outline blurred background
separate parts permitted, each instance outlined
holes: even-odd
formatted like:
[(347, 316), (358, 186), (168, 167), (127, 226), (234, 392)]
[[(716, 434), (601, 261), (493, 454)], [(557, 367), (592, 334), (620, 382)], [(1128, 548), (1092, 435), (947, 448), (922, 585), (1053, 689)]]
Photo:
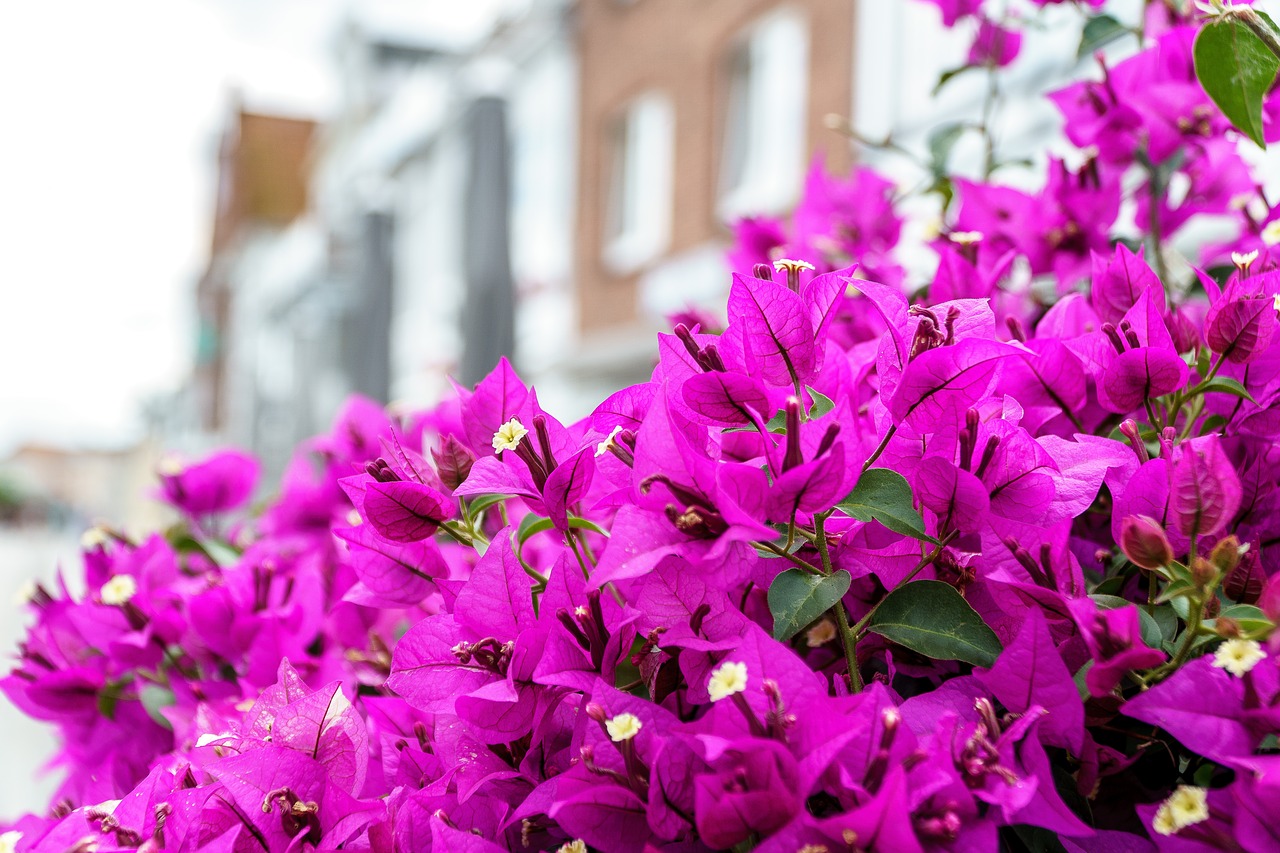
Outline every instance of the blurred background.
[[(165, 520), (150, 496), (158, 454), (240, 444), (263, 456), (269, 485), (298, 441), (326, 429), (343, 398), (354, 392), (397, 406), (427, 406), (448, 390), (450, 377), (472, 384), (507, 354), (552, 413), (575, 420), (616, 387), (647, 378), (664, 316), (698, 304), (718, 312), (729, 284), (724, 257), (735, 217), (787, 213), (814, 162), (843, 174), (856, 159), (870, 159), (910, 187), (921, 177), (911, 159), (858, 150), (829, 117), (924, 154), (930, 127), (976, 113), (986, 92), (985, 75), (961, 75), (938, 101), (930, 96), (941, 72), (963, 65), (973, 32), (943, 30), (935, 5), (901, 0), (44, 0), (0, 11), (0, 102), (6, 112), (0, 157), (0, 601), (63, 564), (76, 574), (78, 532), (97, 520), (140, 532)], [(1056, 137), (1057, 115), (1038, 96), (1076, 71), (1083, 15), (1071, 5), (1051, 8), (1007, 77), (1002, 115), (1002, 148), (1042, 162)], [(0, 722), (16, 766), (32, 768), (47, 744), (41, 731), (0, 702)], [(0, 775), (0, 815), (40, 807), (50, 785), (32, 784), (28, 772)], [(0, 632), (0, 645), (12, 649), (22, 625), (10, 618)], [(977, 159), (961, 140), (953, 163)]]

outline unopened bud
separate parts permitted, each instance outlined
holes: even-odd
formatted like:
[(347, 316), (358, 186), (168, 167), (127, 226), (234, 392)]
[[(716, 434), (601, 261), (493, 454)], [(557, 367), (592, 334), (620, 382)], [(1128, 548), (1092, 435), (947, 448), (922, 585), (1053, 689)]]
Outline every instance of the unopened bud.
[(1213, 548), (1209, 560), (1224, 575), (1230, 574), (1239, 565), (1241, 558), (1241, 547), (1239, 541), (1234, 535), (1230, 535), (1220, 540)]
[(1203, 558), (1197, 557), (1192, 565), (1192, 576), (1199, 587), (1203, 589), (1206, 588), (1217, 580), (1220, 574), (1216, 566)]
[(607, 718), (607, 714), (604, 708), (599, 703), (591, 702), (585, 706), (585, 712), (588, 717), (598, 722), (604, 723)]
[(1173, 560), (1173, 552), (1165, 532), (1160, 524), (1153, 518), (1143, 515), (1127, 516), (1122, 523), (1120, 541), (1121, 548), (1127, 558), (1133, 563), (1143, 569), (1152, 570), (1164, 567)]
[(1239, 638), (1241, 631), (1239, 623), (1235, 620), (1229, 617), (1222, 616), (1217, 619), (1215, 623), (1215, 629), (1217, 634), (1222, 637), (1228, 639)]
[(439, 450), (432, 449), (431, 454), (443, 484), (450, 489), (457, 489), (467, 478), (476, 459), (475, 454), (450, 433), (442, 439)]

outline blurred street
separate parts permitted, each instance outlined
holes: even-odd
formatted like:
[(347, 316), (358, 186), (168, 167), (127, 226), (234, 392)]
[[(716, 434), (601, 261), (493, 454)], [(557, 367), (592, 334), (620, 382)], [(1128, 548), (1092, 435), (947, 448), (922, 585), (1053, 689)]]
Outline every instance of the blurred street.
[[(0, 620), (0, 645), (5, 651), (6, 673), (28, 620), (27, 611), (17, 611), (16, 599), (31, 581), (54, 582), (59, 561), (78, 570), (78, 543), (73, 536), (44, 529), (0, 528), (0, 600), (8, 609), (10, 601), (15, 603), (7, 618)], [(5, 757), (5, 772), (0, 774), (0, 820), (13, 818), (27, 812), (43, 812), (57, 786), (56, 774), (41, 774), (41, 768), (55, 748), (51, 728), (22, 714), (4, 699), (0, 704), (0, 751)]]

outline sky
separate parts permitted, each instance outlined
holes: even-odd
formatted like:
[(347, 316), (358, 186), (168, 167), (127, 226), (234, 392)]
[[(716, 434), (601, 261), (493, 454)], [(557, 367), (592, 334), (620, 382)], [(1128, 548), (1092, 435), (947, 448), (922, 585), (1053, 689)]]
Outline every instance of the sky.
[[(26, 441), (97, 447), (123, 446), (141, 436), (141, 403), (149, 397), (179, 387), (191, 368), (194, 287), (206, 260), (213, 201), (217, 141), (235, 90), (251, 109), (322, 118), (334, 106), (338, 87), (327, 53), (350, 0), (41, 0), (6, 4), (0, 14), (0, 320), (0, 459)], [(486, 3), (457, 3), (452, 0), (360, 0), (361, 13), (451, 27), (473, 25)]]

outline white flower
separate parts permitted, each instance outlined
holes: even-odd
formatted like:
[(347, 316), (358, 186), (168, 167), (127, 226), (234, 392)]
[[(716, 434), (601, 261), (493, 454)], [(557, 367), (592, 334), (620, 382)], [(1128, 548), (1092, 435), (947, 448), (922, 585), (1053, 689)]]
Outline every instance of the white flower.
[(556, 853), (588, 853), (588, 849), (585, 843), (582, 839), (575, 839), (564, 844), (557, 849)]
[(156, 469), (160, 475), (167, 477), (176, 476), (182, 474), (186, 467), (182, 457), (176, 454), (167, 454), (160, 459)]
[(1195, 5), (1197, 9), (1206, 14), (1216, 17), (1222, 15), (1230, 6), (1230, 0), (1213, 0), (1208, 0), (1208, 2), (1203, 2), (1196, 0)]
[(90, 551), (101, 547), (105, 547), (111, 540), (109, 532), (100, 526), (95, 526), (86, 530), (82, 535), (80, 541), (81, 549), (85, 551)]
[(518, 419), (512, 418), (500, 427), (493, 437), (492, 445), (496, 453), (505, 450), (515, 450), (519, 445), (521, 441), (528, 433)]
[(747, 669), (745, 663), (727, 661), (713, 671), (707, 688), (712, 702), (716, 702), (745, 690), (747, 683)]
[(614, 439), (623, 429), (621, 425), (616, 425), (607, 438), (597, 444), (595, 456), (600, 457), (609, 451), (610, 446), (614, 443)]
[(1251, 266), (1258, 256), (1258, 251), (1256, 250), (1247, 253), (1240, 253), (1232, 252), (1231, 258), (1234, 265), (1244, 270), (1248, 270)]
[(814, 265), (803, 260), (789, 259), (776, 259), (773, 264), (776, 271), (786, 271), (815, 270)]
[(1188, 826), (1205, 821), (1209, 818), (1206, 788), (1182, 785), (1178, 787), (1168, 799), (1161, 804), (1153, 820), (1153, 828), (1161, 835), (1171, 835)]
[(128, 602), (137, 593), (137, 583), (132, 576), (124, 574), (114, 576), (101, 587), (100, 594), (103, 603), (109, 605), (122, 605)]
[(1280, 220), (1275, 220), (1266, 224), (1261, 233), (1261, 237), (1264, 243), (1268, 246), (1274, 246), (1280, 243)]
[(1237, 677), (1242, 677), (1246, 673), (1252, 670), (1266, 655), (1259, 642), (1251, 640), (1231, 639), (1222, 643), (1215, 652), (1212, 666), (1226, 670)]
[(620, 742), (626, 741), (636, 736), (642, 727), (642, 721), (634, 715), (629, 713), (623, 713), (605, 721), (606, 730), (613, 742)]
[[(38, 588), (36, 581), (32, 579), (27, 579), (14, 594), (13, 602), (15, 606), (22, 607), (29, 603), (36, 593)], [(1, 849), (0, 853), (4, 853)]]
[(1158, 809), (1153, 819), (1152, 824), (1153, 829), (1159, 834), (1167, 836), (1175, 834), (1179, 828), (1174, 821), (1172, 811), (1167, 804), (1162, 804)]
[(966, 232), (953, 232), (948, 236), (951, 242), (962, 245), (969, 245), (979, 243), (984, 239), (983, 233), (976, 231), (970, 231)]
[(23, 836), (23, 833), (18, 831), (8, 831), (0, 835), (0, 853), (14, 853), (18, 843)]

